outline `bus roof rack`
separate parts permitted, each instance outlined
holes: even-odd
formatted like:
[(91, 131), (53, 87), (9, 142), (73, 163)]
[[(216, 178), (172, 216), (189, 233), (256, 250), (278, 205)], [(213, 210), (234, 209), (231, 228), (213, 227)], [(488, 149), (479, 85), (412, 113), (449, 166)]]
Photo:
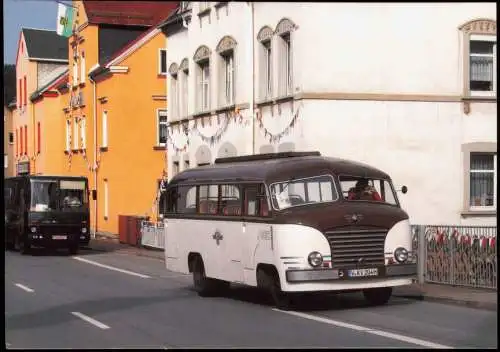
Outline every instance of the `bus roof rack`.
[(250, 155), (238, 156), (234, 157), (218, 158), (215, 159), (215, 164), (219, 164), (241, 162), (255, 161), (288, 158), (298, 157), (315, 156), (321, 156), (320, 151), (312, 151), (310, 152), (287, 152), (269, 153)]

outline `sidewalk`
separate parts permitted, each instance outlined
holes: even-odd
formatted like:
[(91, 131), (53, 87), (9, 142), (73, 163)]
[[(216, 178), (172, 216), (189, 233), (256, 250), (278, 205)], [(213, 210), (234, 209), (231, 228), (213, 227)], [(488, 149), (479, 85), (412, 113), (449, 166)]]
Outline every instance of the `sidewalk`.
[[(394, 296), (417, 300), (438, 302), (496, 311), (498, 309), (497, 290), (477, 289), (464, 287), (426, 283), (422, 285), (415, 283), (413, 285), (394, 289)], [(164, 254), (163, 250), (150, 248), (152, 249), (141, 248), (119, 243), (118, 238), (113, 238), (98, 236), (96, 240), (91, 240), (89, 247), (94, 251), (115, 252), (148, 257), (160, 260), (164, 260)]]

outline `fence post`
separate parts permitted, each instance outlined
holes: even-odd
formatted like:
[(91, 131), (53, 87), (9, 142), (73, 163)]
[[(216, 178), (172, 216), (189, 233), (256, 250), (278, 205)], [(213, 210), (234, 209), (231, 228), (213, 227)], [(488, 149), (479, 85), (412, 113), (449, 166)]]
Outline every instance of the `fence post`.
[(427, 261), (426, 254), (425, 228), (425, 225), (417, 225), (417, 245), (418, 251), (417, 256), (417, 260), (418, 284), (425, 284), (426, 259)]

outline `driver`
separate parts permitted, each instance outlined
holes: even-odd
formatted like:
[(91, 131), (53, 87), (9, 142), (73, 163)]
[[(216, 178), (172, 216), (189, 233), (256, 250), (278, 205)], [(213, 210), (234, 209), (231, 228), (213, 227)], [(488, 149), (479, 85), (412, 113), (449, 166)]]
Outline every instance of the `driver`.
[(368, 179), (364, 178), (357, 181), (356, 185), (348, 191), (348, 200), (363, 200), (382, 201), (382, 198), (373, 186), (369, 185)]

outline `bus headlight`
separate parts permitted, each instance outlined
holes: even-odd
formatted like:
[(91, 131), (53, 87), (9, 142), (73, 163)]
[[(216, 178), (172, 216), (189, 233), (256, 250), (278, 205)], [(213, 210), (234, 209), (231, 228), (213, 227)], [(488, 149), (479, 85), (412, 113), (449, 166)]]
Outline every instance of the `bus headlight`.
[(82, 228), (81, 231), (84, 235), (85, 234), (87, 233), (87, 228)]
[(321, 265), (323, 261), (323, 259), (322, 255), (318, 252), (314, 251), (309, 254), (308, 259), (309, 264), (314, 267), (317, 267)]
[(31, 229), (30, 229), (32, 233), (36, 233), (37, 232), (37, 228), (35, 227), (31, 227)]
[(400, 263), (403, 263), (407, 261), (409, 256), (409, 255), (408, 251), (404, 248), (403, 247), (399, 247), (395, 250), (394, 255), (395, 259)]

